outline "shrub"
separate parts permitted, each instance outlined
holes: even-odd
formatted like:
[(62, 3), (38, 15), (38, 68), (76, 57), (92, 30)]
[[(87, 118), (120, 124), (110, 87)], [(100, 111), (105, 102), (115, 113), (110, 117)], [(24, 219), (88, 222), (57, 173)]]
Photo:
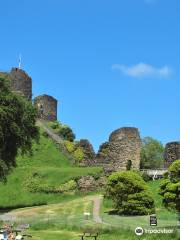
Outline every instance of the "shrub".
[(176, 210), (179, 214), (180, 210), (180, 159), (178, 160), (176, 160), (169, 168), (168, 174), (164, 175), (164, 177), (160, 186), (159, 194), (163, 196), (163, 204), (167, 209), (172, 210)]
[(75, 147), (76, 148), (74, 143), (69, 141), (65, 140), (64, 143), (65, 146), (67, 151), (70, 153), (73, 153), (75, 151)]
[(55, 122), (50, 122), (50, 127), (53, 129), (58, 129), (59, 128), (61, 124), (57, 121), (53, 121)]
[(26, 181), (27, 182), (24, 182), (23, 186), (27, 188), (30, 192), (35, 193), (41, 192), (44, 193), (62, 193), (71, 191), (76, 189), (77, 185), (76, 181), (75, 180), (71, 180), (65, 183), (58, 186), (54, 186), (47, 184), (49, 183), (44, 183), (43, 177), (42, 175), (38, 173), (34, 173), (33, 175), (28, 177)]
[(84, 158), (84, 153), (82, 148), (80, 147), (78, 147), (74, 152), (74, 157), (76, 162), (78, 163), (82, 162), (82, 161)]
[(66, 125), (62, 125), (60, 129), (58, 130), (58, 134), (65, 140), (67, 140), (71, 142), (73, 142), (75, 138), (75, 135), (70, 127)]
[(146, 184), (138, 173), (131, 171), (127, 171), (125, 172), (116, 172), (109, 176), (108, 181), (106, 196), (112, 199), (115, 205), (116, 212), (119, 214), (132, 215), (144, 215), (154, 213), (155, 210), (154, 205), (154, 201), (149, 192)]
[(153, 179), (145, 172), (144, 171), (141, 175), (141, 176), (145, 182), (147, 182)]

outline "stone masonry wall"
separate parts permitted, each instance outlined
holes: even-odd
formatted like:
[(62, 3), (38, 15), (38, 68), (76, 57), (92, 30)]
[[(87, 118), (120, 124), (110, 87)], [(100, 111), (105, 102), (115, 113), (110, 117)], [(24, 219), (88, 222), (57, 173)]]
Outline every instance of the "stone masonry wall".
[(57, 100), (51, 96), (47, 95), (43, 95), (35, 98), (34, 103), (34, 104), (38, 110), (38, 117), (41, 119), (48, 121), (53, 121), (57, 120)]
[(110, 136), (109, 139), (109, 145), (108, 156), (109, 162), (115, 171), (120, 170), (127, 170), (127, 165), (130, 161), (131, 165), (131, 169), (139, 169), (140, 163), (141, 140), (140, 137), (139, 132), (137, 128), (124, 127), (114, 131)]
[(164, 158), (164, 165), (167, 169), (175, 160), (180, 159), (180, 142), (171, 142), (167, 143), (165, 147)]
[(19, 93), (23, 95), (29, 100), (31, 101), (32, 97), (32, 81), (31, 77), (29, 77), (27, 73), (21, 69), (16, 68), (12, 68), (12, 69), (8, 75), (9, 77), (12, 91)]

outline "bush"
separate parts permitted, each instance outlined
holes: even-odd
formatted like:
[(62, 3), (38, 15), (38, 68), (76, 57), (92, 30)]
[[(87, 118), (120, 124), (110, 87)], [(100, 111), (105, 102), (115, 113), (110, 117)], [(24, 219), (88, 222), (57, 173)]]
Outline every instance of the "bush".
[(141, 175), (141, 176), (145, 182), (151, 181), (152, 179), (147, 173), (143, 172)]
[(84, 157), (84, 153), (82, 148), (80, 147), (79, 147), (74, 151), (74, 155), (73, 153), (76, 163), (79, 163), (83, 161)]
[(145, 215), (150, 214), (155, 212), (154, 201), (149, 192), (146, 184), (138, 173), (131, 171), (128, 171), (124, 172), (116, 172), (109, 176), (108, 181), (106, 196), (112, 199), (115, 205), (116, 212), (119, 214), (132, 215)]
[(164, 177), (160, 186), (159, 194), (163, 196), (163, 204), (167, 209), (172, 210), (176, 210), (179, 214), (180, 212), (180, 159), (178, 160), (176, 160), (169, 168), (168, 174), (164, 175)]
[(59, 128), (61, 124), (57, 121), (53, 121), (55, 122), (50, 122), (50, 127), (53, 129), (58, 129)]
[(44, 183), (43, 177), (42, 175), (38, 173), (34, 173), (33, 175), (28, 177), (26, 181), (25, 183), (24, 181), (24, 187), (28, 189), (30, 192), (35, 193), (62, 193), (72, 191), (76, 189), (77, 185), (75, 180), (71, 180), (65, 183), (58, 186), (54, 186), (47, 184), (49, 183)]
[(59, 136), (60, 136), (65, 140), (69, 140), (67, 141), (73, 142), (75, 138), (75, 135), (70, 127), (66, 125), (62, 125), (58, 131)]
[(66, 149), (69, 153), (73, 153), (75, 151), (76, 147), (74, 143), (66, 140), (65, 139), (64, 144)]
[(48, 126), (52, 128), (56, 134), (57, 134), (65, 140), (72, 142), (74, 141), (75, 137), (75, 135), (72, 130), (68, 125), (65, 125), (57, 121), (52, 121), (54, 122), (50, 122), (49, 121)]

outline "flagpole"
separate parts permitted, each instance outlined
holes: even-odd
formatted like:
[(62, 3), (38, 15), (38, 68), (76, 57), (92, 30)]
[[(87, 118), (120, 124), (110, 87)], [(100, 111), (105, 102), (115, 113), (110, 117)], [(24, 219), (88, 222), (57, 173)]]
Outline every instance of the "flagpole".
[(19, 54), (19, 69), (21, 69), (21, 61), (22, 59), (21, 54)]

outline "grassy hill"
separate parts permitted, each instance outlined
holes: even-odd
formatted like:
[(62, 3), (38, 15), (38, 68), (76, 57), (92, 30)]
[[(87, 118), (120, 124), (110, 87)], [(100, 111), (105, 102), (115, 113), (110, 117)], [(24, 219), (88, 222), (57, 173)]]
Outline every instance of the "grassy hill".
[[(74, 191), (63, 193), (57, 192), (53, 194), (52, 189), (57, 189), (61, 186), (68, 183), (73, 179), (86, 175), (95, 175), (101, 173), (102, 169), (97, 167), (77, 167), (73, 166), (69, 158), (59, 150), (59, 146), (55, 144), (52, 140), (46, 137), (41, 130), (40, 144), (34, 143), (33, 148), (33, 155), (18, 156), (17, 161), (17, 166), (8, 177), (6, 184), (0, 183), (0, 209), (12, 208), (29, 207), (11, 211), (10, 214), (16, 216), (16, 222), (23, 223), (29, 223), (31, 227), (29, 233), (33, 235), (33, 239), (39, 240), (73, 239), (71, 240), (80, 239), (79, 235), (86, 228), (91, 228), (96, 230), (100, 233), (99, 240), (137, 240), (140, 238), (134, 234), (134, 230), (138, 225), (149, 229), (149, 216), (133, 216), (129, 217), (110, 215), (108, 213), (112, 206), (112, 203), (105, 200), (101, 208), (101, 217), (104, 223), (98, 224), (93, 221), (93, 200), (95, 196), (100, 194), (99, 192), (87, 195)], [(154, 198), (156, 206), (156, 212), (158, 219), (158, 227), (176, 226), (176, 214), (167, 211), (161, 204), (161, 197), (158, 192), (160, 181), (152, 181), (148, 183)], [(171, 235), (148, 235), (146, 234), (140, 237), (143, 240), (168, 239), (176, 239), (175, 234)], [(83, 212), (91, 212), (90, 220), (84, 220)], [(46, 192), (47, 188), (51, 190)], [(44, 206), (36, 206), (38, 205), (46, 205)]]
[(80, 167), (76, 167), (72, 166), (71, 162), (66, 155), (65, 155), (59, 150), (57, 145), (50, 139), (44, 136), (41, 131), (40, 144), (34, 143), (33, 148), (33, 155), (18, 156), (17, 161), (17, 168), (13, 169), (12, 173), (8, 177), (6, 184), (0, 183), (0, 209), (7, 208), (12, 208), (45, 204), (57, 202), (76, 197), (77, 195), (76, 193), (72, 194), (66, 193), (62, 194), (58, 193), (48, 193), (41, 191), (36, 191), (35, 188), (32, 192), (32, 187), (40, 186), (45, 188), (52, 187), (57, 187), (75, 178), (86, 175), (91, 174), (95, 174), (99, 173), (102, 169), (95, 167), (86, 168)]

